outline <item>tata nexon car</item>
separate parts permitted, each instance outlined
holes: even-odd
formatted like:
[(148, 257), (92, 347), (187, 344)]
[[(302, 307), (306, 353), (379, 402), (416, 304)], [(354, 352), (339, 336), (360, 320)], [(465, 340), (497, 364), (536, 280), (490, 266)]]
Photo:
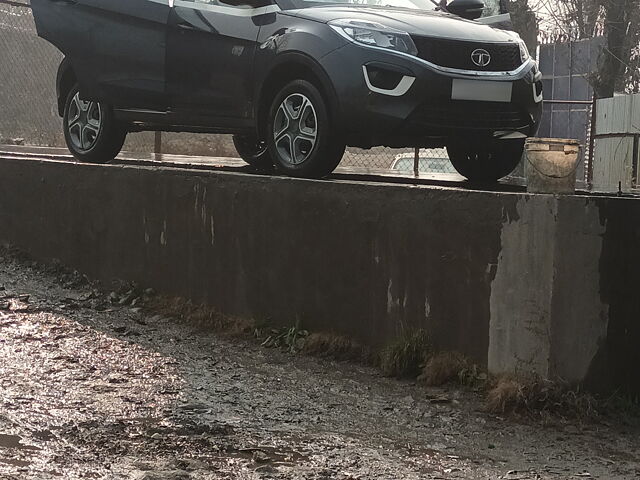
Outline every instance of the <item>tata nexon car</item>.
[(106, 162), (118, 155), (127, 132), (147, 130), (232, 133), (239, 153), (249, 163), (260, 168), (272, 165), (292, 176), (322, 177), (337, 167), (347, 145), (367, 148), (380, 145), (395, 147), (447, 147), (452, 163), (461, 174), (473, 180), (494, 180), (510, 173), (520, 160), (525, 138), (535, 133), (541, 112), (542, 90), (538, 69), (518, 35), (460, 17), (478, 18), (483, 8), (480, 0), (456, 0), (439, 8), (427, 0), (129, 0), (31, 0), (39, 34), (56, 46), (66, 55), (57, 77), (58, 104), (69, 149), (80, 161)]

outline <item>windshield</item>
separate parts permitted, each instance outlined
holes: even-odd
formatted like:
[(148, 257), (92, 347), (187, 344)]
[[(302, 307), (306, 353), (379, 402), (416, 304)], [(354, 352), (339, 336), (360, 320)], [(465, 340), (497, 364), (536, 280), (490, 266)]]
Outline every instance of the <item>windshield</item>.
[(411, 9), (418, 10), (436, 10), (436, 5), (430, 0), (279, 0), (278, 3), (283, 9), (293, 9), (306, 8), (331, 5), (336, 6), (342, 5), (368, 7), (390, 7)]

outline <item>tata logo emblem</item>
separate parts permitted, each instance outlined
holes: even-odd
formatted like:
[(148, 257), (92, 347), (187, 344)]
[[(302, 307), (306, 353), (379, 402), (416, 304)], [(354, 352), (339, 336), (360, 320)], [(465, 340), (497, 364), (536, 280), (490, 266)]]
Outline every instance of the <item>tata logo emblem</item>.
[(479, 67), (484, 67), (488, 66), (491, 61), (491, 55), (487, 50), (483, 49), (475, 49), (471, 54), (471, 59), (474, 64)]

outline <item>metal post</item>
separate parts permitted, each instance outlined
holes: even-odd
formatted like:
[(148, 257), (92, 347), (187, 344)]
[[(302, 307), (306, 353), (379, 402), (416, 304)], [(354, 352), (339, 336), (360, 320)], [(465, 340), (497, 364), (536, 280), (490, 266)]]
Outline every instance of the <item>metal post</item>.
[(420, 149), (416, 147), (415, 149), (414, 158), (414, 177), (417, 178), (419, 177), (419, 159)]
[(155, 135), (154, 142), (154, 146), (155, 160), (158, 161), (162, 161), (162, 132), (156, 130)]
[(596, 128), (597, 99), (594, 93), (592, 102), (591, 119), (590, 131), (588, 163), (587, 168), (587, 189), (590, 190), (592, 189), (593, 177), (593, 167), (595, 146)]

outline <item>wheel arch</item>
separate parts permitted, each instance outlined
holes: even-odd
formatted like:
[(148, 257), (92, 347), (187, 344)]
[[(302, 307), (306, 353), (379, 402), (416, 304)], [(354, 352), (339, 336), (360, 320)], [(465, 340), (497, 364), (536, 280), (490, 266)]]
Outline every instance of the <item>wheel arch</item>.
[(255, 117), (259, 137), (265, 133), (259, 130), (266, 125), (266, 117), (268, 113), (271, 101), (281, 88), (291, 81), (296, 80), (306, 80), (312, 83), (320, 92), (327, 103), (330, 116), (335, 122), (339, 106), (338, 98), (333, 85), (328, 75), (320, 64), (308, 55), (298, 52), (281, 53), (271, 64), (271, 67), (261, 83), (257, 98)]
[(64, 115), (64, 110), (67, 97), (74, 85), (78, 82), (78, 78), (68, 57), (65, 57), (58, 68), (56, 86), (57, 100), (58, 112), (61, 117)]

